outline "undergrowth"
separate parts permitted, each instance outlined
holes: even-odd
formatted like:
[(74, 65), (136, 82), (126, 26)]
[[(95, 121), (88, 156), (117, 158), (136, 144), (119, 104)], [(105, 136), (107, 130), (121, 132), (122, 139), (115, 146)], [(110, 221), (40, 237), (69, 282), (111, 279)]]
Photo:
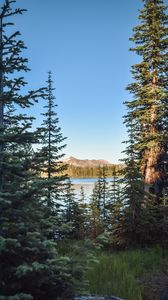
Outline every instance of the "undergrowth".
[(153, 274), (158, 272), (164, 269), (167, 263), (168, 255), (168, 251), (163, 252), (161, 248), (157, 247), (152, 249), (138, 250), (132, 250), (119, 252), (115, 252), (110, 254), (106, 253), (103, 253), (97, 257), (99, 263), (92, 264), (90, 269), (87, 273), (87, 279), (89, 280), (90, 290), (91, 293), (101, 295), (114, 295), (122, 298), (128, 300), (143, 300), (143, 287), (142, 280), (145, 276)]

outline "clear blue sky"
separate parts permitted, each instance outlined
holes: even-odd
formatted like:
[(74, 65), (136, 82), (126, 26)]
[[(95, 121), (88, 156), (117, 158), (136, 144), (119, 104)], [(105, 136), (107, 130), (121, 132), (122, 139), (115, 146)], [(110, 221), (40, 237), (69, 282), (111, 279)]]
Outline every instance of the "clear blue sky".
[[(132, 29), (137, 23), (138, 9), (142, 7), (142, 0), (36, 0), (17, 0), (18, 6), (29, 9), (23, 16), (16, 17), (16, 26), (21, 32), (24, 40), (28, 48), (26, 54), (29, 59), (29, 64), (31, 71), (26, 77), (29, 83), (29, 88), (37, 88), (44, 85), (47, 78), (48, 69), (52, 71), (56, 89), (55, 94), (57, 98), (58, 110), (58, 114), (63, 135), (68, 137), (67, 141), (66, 156), (74, 156), (81, 159), (88, 158), (103, 158), (115, 163), (122, 157), (121, 152), (124, 148), (122, 141), (126, 139), (125, 127), (122, 123), (122, 117), (125, 113), (125, 109), (122, 103), (130, 98), (124, 87), (131, 81), (130, 66), (137, 62), (137, 57), (128, 51), (131, 44), (128, 40), (132, 33)], [(40, 124), (42, 108), (42, 102), (39, 105), (33, 108), (32, 112), (37, 118), (36, 125)]]

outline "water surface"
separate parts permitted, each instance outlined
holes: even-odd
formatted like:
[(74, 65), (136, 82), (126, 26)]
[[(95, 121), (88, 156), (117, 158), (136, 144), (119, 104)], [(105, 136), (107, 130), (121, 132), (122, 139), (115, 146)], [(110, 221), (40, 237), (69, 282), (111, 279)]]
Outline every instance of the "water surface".
[[(78, 196), (80, 195), (81, 187), (82, 186), (83, 186), (85, 194), (87, 199), (91, 196), (94, 186), (95, 183), (97, 182), (98, 178), (71, 178), (71, 181), (75, 190), (75, 194)], [(106, 178), (107, 182), (113, 181), (112, 180), (112, 178)]]

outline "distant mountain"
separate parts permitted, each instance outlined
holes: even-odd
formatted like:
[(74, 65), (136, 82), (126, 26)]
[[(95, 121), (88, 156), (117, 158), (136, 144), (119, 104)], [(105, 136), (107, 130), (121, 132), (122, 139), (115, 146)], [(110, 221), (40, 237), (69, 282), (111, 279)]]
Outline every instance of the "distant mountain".
[(105, 160), (101, 159), (95, 160), (96, 159), (91, 160), (87, 159), (78, 159), (74, 157), (69, 157), (69, 158), (64, 160), (64, 162), (65, 162), (69, 165), (79, 167), (96, 167), (106, 165), (110, 165), (108, 166), (112, 165), (112, 164)]

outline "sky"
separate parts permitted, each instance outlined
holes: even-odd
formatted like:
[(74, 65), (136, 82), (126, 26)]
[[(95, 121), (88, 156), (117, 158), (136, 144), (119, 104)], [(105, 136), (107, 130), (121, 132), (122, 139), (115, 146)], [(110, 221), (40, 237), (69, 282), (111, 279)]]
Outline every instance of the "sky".
[[(23, 0), (17, 0), (17, 6), (28, 9), (27, 12), (15, 19), (15, 28), (20, 30), (23, 39), (27, 47), (25, 54), (28, 58), (31, 71), (26, 74), (29, 89), (35, 89), (44, 86), (47, 79), (47, 71), (52, 71), (55, 90), (56, 102), (58, 104), (57, 111), (63, 136), (67, 137), (65, 151), (66, 157), (73, 156), (82, 159), (105, 159), (116, 164), (123, 156), (122, 152), (125, 146), (122, 142), (127, 139), (126, 129), (123, 123), (123, 116), (126, 112), (123, 102), (131, 98), (125, 87), (131, 82), (131, 66), (139, 59), (129, 49), (132, 44), (129, 40), (132, 34), (132, 29), (137, 23), (138, 11), (142, 6), (141, 0)], [(32, 113), (36, 118), (34, 126), (40, 126), (42, 119), (43, 105), (41, 101), (32, 108)]]

